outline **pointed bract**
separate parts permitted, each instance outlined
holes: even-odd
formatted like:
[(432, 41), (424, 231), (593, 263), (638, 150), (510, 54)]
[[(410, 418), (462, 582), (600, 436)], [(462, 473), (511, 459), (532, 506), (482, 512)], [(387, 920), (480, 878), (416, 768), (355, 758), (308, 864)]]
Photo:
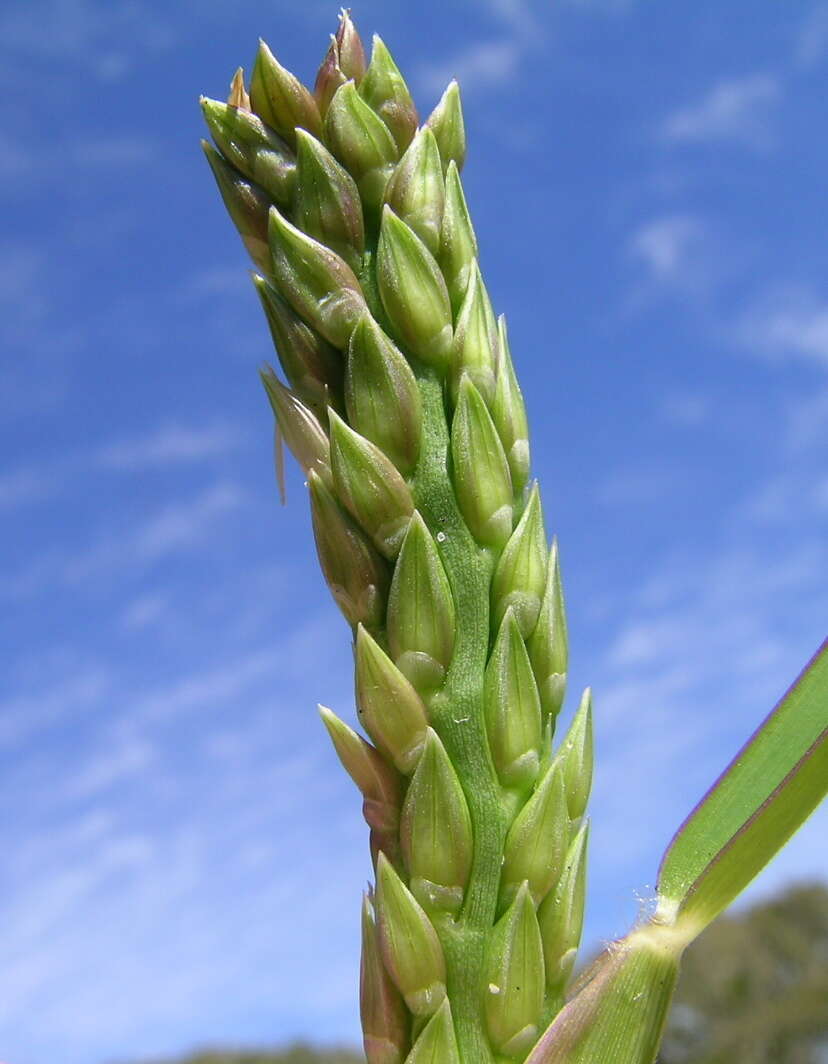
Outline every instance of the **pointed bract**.
[(470, 871), (473, 853), (472, 827), (466, 800), (455, 770), (437, 734), (429, 727), (424, 748), (415, 772), (407, 791), (400, 826), (400, 838), (412, 892), (426, 911), (446, 912), (456, 915), (461, 908)]
[(279, 134), (291, 145), (295, 144), (295, 131), (298, 126), (318, 137), (321, 132), (321, 117), (314, 97), (298, 79), (278, 62), (265, 42), (261, 40), (252, 72), (250, 90), (252, 108), (268, 126)]
[(350, 425), (380, 448), (404, 475), (412, 473), (417, 463), (420, 451), (422, 424), (421, 400), (415, 377), (408, 362), (370, 315), (365, 315), (356, 326), (350, 340), (345, 379), (345, 402)]
[(498, 625), (507, 608), (512, 607), (519, 627), (524, 639), (531, 634), (536, 625), (546, 584), (547, 550), (540, 499), (537, 484), (535, 484), (521, 518), (499, 560), (492, 582), (492, 621), (494, 626)]
[(453, 376), (455, 396), (459, 382), (464, 374), (473, 382), (491, 411), (495, 390), (495, 381), (497, 326), (490, 302), (476, 261), (471, 268), (467, 290), (456, 320), (454, 337)]
[(534, 907), (527, 885), (523, 884), (510, 907), (493, 928), (487, 952), (487, 983), (485, 999), (485, 1015), (490, 1039), (496, 1051), (503, 1055), (521, 1060), (537, 1039), (544, 999), (545, 982), (542, 944)]
[(341, 257), (291, 224), (274, 207), (270, 210), (268, 235), (273, 265), (273, 275), (277, 288), (298, 314), (324, 337), (340, 349), (346, 348), (352, 331), (359, 319), (367, 310), (363, 294), (354, 273)]
[(376, 915), (382, 954), (386, 967), (414, 1016), (431, 1016), (439, 1007), (446, 995), (446, 972), (443, 951), (433, 926), (424, 911), (396, 873), (387, 859), (381, 853), (377, 865)]
[(548, 769), (510, 828), (504, 850), (504, 860), (501, 874), (500, 905), (503, 909), (511, 902), (522, 882), (526, 881), (535, 906), (542, 900), (557, 881), (561, 873), (569, 840), (569, 824), (563, 774), (559, 765), (555, 764)]
[(401, 772), (412, 774), (418, 762), (426, 739), (428, 723), (424, 706), (419, 696), (409, 681), (362, 626), (357, 629), (356, 650), (356, 689), (360, 719), (369, 735), (392, 759)]
[(458, 400), (451, 427), (451, 450), (454, 485), (461, 513), (472, 534), (479, 543), (499, 550), (504, 547), (512, 533), (513, 511), (511, 481), (505, 454), (490, 414), (481, 395), (467, 376), (460, 381)]
[(314, 535), (321, 567), (334, 598), (351, 626), (361, 623), (370, 631), (380, 630), (384, 623), (389, 581), (387, 564), (367, 538), (344, 511), (318, 475), (312, 470), (308, 477)]
[(455, 613), (451, 589), (434, 540), (419, 513), (415, 511), (395, 567), (389, 601), (387, 624), (390, 647), (395, 662), (421, 694), (428, 695), (441, 686), (452, 658), (455, 634)]
[(250, 98), (245, 87), (243, 67), (239, 67), (235, 72), (230, 85), (230, 89), (227, 102), (230, 106), (250, 110), (251, 108)]
[(591, 692), (588, 687), (584, 692), (578, 710), (562, 743), (557, 756), (563, 766), (569, 815), (574, 822), (584, 815), (592, 783), (593, 763), (593, 737)]
[(551, 995), (562, 995), (574, 967), (582, 932), (585, 901), (587, 858), (588, 824), (584, 822), (567, 850), (562, 873), (557, 884), (544, 899), (538, 911), (538, 918), (544, 952), (547, 987)]
[(380, 753), (326, 707), (319, 704), (318, 709), (341, 763), (359, 789), (364, 799), (364, 815), (369, 826), (382, 833), (391, 833), (398, 830), (402, 798), (400, 776)]
[(407, 85), (383, 41), (374, 34), (371, 60), (359, 89), (360, 95), (382, 119), (388, 128), (401, 154), (406, 149), (414, 136), (418, 123), (417, 111)]
[(268, 240), (268, 213), (272, 203), (264, 190), (249, 180), (225, 160), (205, 139), (201, 144), (216, 181), (224, 204), (243, 241), (247, 250), (255, 264), (268, 275), (273, 271)]
[(405, 1064), (462, 1064), (460, 1057), (448, 998), (445, 998), (439, 1009), (433, 1015), (417, 1038), (412, 1050), (406, 1058)]
[(364, 530), (369, 534), (380, 552), (391, 560), (398, 554), (414, 508), (412, 496), (405, 481), (391, 462), (377, 446), (349, 427), (334, 411), (329, 414), (331, 438), (331, 465), (335, 489), (339, 498)]
[(554, 721), (560, 711), (565, 694), (568, 663), (568, 639), (559, 561), (557, 541), (553, 540), (548, 563), (546, 585), (536, 626), (527, 644), (541, 699), (543, 710)]
[(359, 189), (364, 208), (373, 218), (382, 202), (387, 182), (399, 157), (398, 149), (384, 122), (358, 93), (353, 81), (347, 81), (338, 88), (332, 99), (324, 121), (325, 143), (354, 179)]
[(417, 235), (435, 257), (439, 254), (445, 194), (439, 151), (433, 133), (426, 126), (417, 133), (398, 164), (390, 179), (385, 192), (385, 200), (397, 216), (403, 220)]
[(374, 910), (372, 903), (368, 896), (364, 894), (361, 919), (362, 943), (360, 974), (360, 1013), (367, 1064), (402, 1064), (408, 1044), (408, 1013), (402, 998), (386, 970), (381, 954)]
[(266, 127), (258, 116), (246, 110), (203, 97), (200, 101), (205, 120), (218, 147), (230, 163), (266, 191), (279, 206), (284, 207), (290, 204), (296, 182), (296, 161), (284, 141)]
[(444, 171), (448, 168), (449, 162), (454, 161), (458, 169), (461, 170), (466, 157), (466, 136), (459, 87), (456, 81), (452, 80), (444, 92), (439, 102), (426, 121), (426, 125), (434, 132), (440, 151)]
[(457, 314), (467, 291), (470, 273), (478, 256), (478, 248), (456, 163), (452, 161), (446, 173), (445, 200), (440, 237), (439, 262), (443, 272), (449, 293), (453, 312)]
[(407, 350), (423, 361), (441, 371), (447, 369), (451, 355), (452, 335), (452, 317), (448, 294), (442, 274), (433, 256), (413, 230), (386, 205), (383, 209), (381, 230), (377, 254), (377, 282), (381, 299), (395, 334)]
[(339, 67), (347, 79), (353, 79), (358, 85), (364, 76), (366, 68), (366, 59), (363, 43), (350, 16), (350, 11), (343, 9), (340, 14), (340, 22), (334, 39), (337, 47)]
[(305, 405), (311, 408), (322, 425), (327, 425), (327, 411), (329, 406), (342, 410), (343, 376), (343, 361), (340, 353), (306, 324), (268, 282), (261, 275), (253, 274), (253, 281), (262, 304), (280, 363), (292, 389)]
[(331, 35), (330, 44), (316, 76), (313, 94), (321, 116), (325, 118), (329, 109), (331, 102), (338, 89), (349, 80), (339, 65), (339, 47), (335, 35)]
[(354, 271), (359, 271), (365, 246), (362, 208), (358, 190), (351, 176), (315, 137), (300, 128), (297, 132), (297, 180), (293, 208), (295, 225), (330, 248), (343, 258)]
[(501, 315), (498, 321), (496, 380), (493, 403), (491, 409), (493, 418), (505, 450), (516, 497), (522, 492), (529, 478), (530, 458), (527, 419), (523, 397), (515, 375), (507, 336), (505, 316)]
[(484, 704), (488, 742), (497, 774), (503, 786), (525, 794), (538, 776), (542, 739), (540, 706), (537, 690), (526, 650), (513, 612), (510, 608), (504, 617), (485, 673), (484, 690)]
[(330, 451), (327, 435), (315, 416), (290, 389), (284, 386), (270, 367), (266, 367), (260, 374), (273, 412), (284, 440), (307, 476), (312, 469), (330, 486), (331, 482)]

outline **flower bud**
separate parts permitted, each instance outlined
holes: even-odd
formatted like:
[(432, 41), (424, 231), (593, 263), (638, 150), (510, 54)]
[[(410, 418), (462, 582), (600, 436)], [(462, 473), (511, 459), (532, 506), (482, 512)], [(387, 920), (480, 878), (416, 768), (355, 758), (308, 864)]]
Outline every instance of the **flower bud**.
[(218, 147), (230, 163), (265, 190), (279, 206), (286, 207), (291, 201), (296, 180), (296, 162), (286, 144), (262, 123), (260, 118), (252, 112), (201, 96), (200, 101), (205, 120)]
[(528, 481), (530, 464), (527, 418), (522, 394), (515, 375), (508, 342), (505, 316), (501, 315), (498, 321), (498, 335), (495, 391), (491, 409), (493, 420), (503, 443), (510, 469), (515, 496), (519, 496)]
[(487, 950), (487, 985), (485, 999), (485, 1015), (489, 1036), (495, 1051), (503, 1056), (523, 1059), (538, 1037), (545, 990), (543, 950), (536, 914), (528, 888), (525, 882), (520, 888), (511, 906), (494, 927)]
[(546, 585), (537, 623), (527, 644), (541, 699), (542, 708), (553, 722), (560, 711), (565, 694), (568, 663), (568, 638), (560, 571), (557, 540), (553, 540), (548, 563)]
[(559, 765), (554, 764), (547, 771), (514, 821), (508, 833), (504, 850), (504, 861), (501, 873), (500, 907), (505, 908), (513, 899), (522, 882), (526, 881), (535, 906), (542, 900), (557, 881), (562, 869), (569, 840), (569, 824), (563, 774)]
[(364, 47), (361, 39), (347, 9), (342, 9), (338, 28), (334, 39), (336, 44), (338, 56), (338, 65), (347, 80), (353, 79), (358, 86), (365, 74), (366, 62)]
[(264, 278), (256, 274), (253, 281), (263, 307), (280, 363), (293, 391), (316, 415), (321, 424), (326, 425), (328, 406), (342, 410), (343, 362), (340, 353), (317, 334), (303, 321)]
[(466, 138), (459, 86), (453, 79), (444, 92), (439, 102), (425, 123), (434, 133), (440, 152), (444, 173), (452, 160), (455, 162), (458, 170), (462, 169), (466, 153)]
[(362, 532), (342, 509), (319, 475), (311, 470), (308, 476), (313, 528), (321, 568), (335, 600), (352, 627), (362, 622), (368, 630), (380, 630), (384, 624), (388, 590), (388, 566)]
[(467, 291), (470, 273), (478, 255), (478, 246), (463, 191), (456, 162), (451, 161), (446, 172), (445, 202), (440, 237), (439, 261), (449, 293), (453, 312), (457, 314)]
[(365, 209), (373, 217), (381, 204), (388, 179), (398, 158), (398, 150), (384, 122), (359, 95), (353, 81), (347, 81), (338, 88), (330, 103), (324, 122), (325, 140), (330, 149), (355, 180)]
[(455, 916), (461, 908), (470, 872), (473, 853), (472, 827), (465, 796), (455, 770), (437, 734), (429, 727), (422, 754), (406, 794), (400, 829), (400, 838), (412, 892), (427, 912), (447, 912)]
[(579, 708), (561, 745), (557, 757), (563, 767), (569, 815), (573, 821), (578, 821), (585, 811), (591, 787), (593, 768), (593, 737), (591, 691), (588, 687), (584, 692)]
[(248, 252), (256, 265), (268, 276), (272, 271), (271, 257), (268, 240), (268, 214), (271, 204), (270, 199), (261, 188), (248, 180), (225, 160), (205, 139), (201, 144), (216, 181), (224, 204), (243, 241)]
[(503, 786), (524, 793), (529, 790), (538, 775), (542, 737), (539, 697), (526, 650), (513, 611), (509, 607), (501, 624), (485, 674), (484, 687), (484, 706), (488, 741), (496, 771)]
[(376, 915), (382, 954), (387, 969), (414, 1016), (431, 1016), (439, 1007), (446, 995), (446, 973), (443, 951), (433, 926), (424, 911), (396, 873), (384, 854), (380, 854), (377, 865)]
[(449, 999), (445, 998), (437, 1011), (428, 1022), (417, 1038), (411, 1051), (405, 1060), (405, 1064), (461, 1064), (451, 1012)]
[(536, 625), (546, 584), (547, 550), (538, 488), (535, 484), (520, 520), (504, 550), (498, 563), (492, 582), (492, 620), (494, 625), (498, 625), (507, 608), (512, 606), (523, 638), (527, 638)]
[(371, 316), (366, 314), (355, 327), (350, 340), (345, 379), (345, 402), (349, 421), (356, 430), (375, 444), (387, 455), (404, 476), (411, 474), (416, 466), (420, 451), (422, 424), (421, 401), (416, 379), (408, 362)]
[(495, 390), (495, 356), (497, 340), (497, 326), (491, 304), (476, 260), (470, 270), (467, 290), (456, 320), (454, 338), (453, 375), (455, 394), (460, 380), (465, 373), (485, 400), (487, 407), (491, 408)]
[(441, 686), (452, 658), (455, 632), (455, 612), (451, 590), (436, 545), (421, 516), (416, 510), (413, 515), (395, 567), (389, 599), (387, 623), (389, 643), (395, 663), (422, 695), (429, 695)]
[(251, 110), (251, 106), (250, 99), (244, 84), (244, 72), (242, 67), (238, 67), (232, 79), (227, 102), (231, 107), (242, 108), (247, 110)]
[(301, 317), (335, 346), (341, 349), (346, 348), (353, 328), (367, 309), (362, 291), (352, 270), (336, 253), (308, 236), (292, 225), (274, 207), (270, 210), (268, 235), (273, 263), (273, 273), (278, 290)]
[(373, 38), (372, 58), (359, 88), (360, 95), (386, 124), (400, 153), (406, 149), (414, 136), (418, 123), (418, 115), (408, 87), (382, 39), (376, 33)]
[(426, 363), (440, 370), (445, 370), (451, 357), (452, 327), (451, 307), (442, 274), (434, 258), (414, 231), (386, 205), (383, 209), (381, 229), (377, 253), (377, 282), (382, 303), (395, 333), (407, 350)]
[(501, 550), (512, 535), (513, 510), (512, 505), (512, 488), (507, 461), (490, 414), (480, 394), (467, 376), (460, 381), (458, 400), (451, 427), (451, 452), (455, 490), (462, 515), (472, 534), (479, 543)]
[(368, 895), (363, 895), (361, 928), (362, 932), (362, 946), (360, 972), (360, 1013), (367, 1064), (399, 1064), (403, 1061), (408, 1041), (408, 1015), (404, 1002), (386, 970), (381, 955), (374, 908)]
[(295, 128), (300, 127), (318, 137), (321, 132), (321, 117), (315, 100), (306, 87), (289, 71), (279, 64), (265, 42), (261, 41), (251, 76), (250, 96), (253, 109), (267, 125), (281, 135), (290, 145), (295, 145)]
[(297, 132), (297, 177), (294, 204), (294, 217), (297, 227), (329, 247), (344, 259), (355, 273), (360, 269), (364, 245), (364, 236), (362, 208), (358, 190), (350, 175), (318, 140), (300, 128)]
[(325, 706), (319, 705), (318, 710), (343, 766), (358, 787), (364, 798), (363, 812), (370, 827), (383, 834), (389, 834), (398, 830), (402, 796), (400, 776), (375, 749)]
[(261, 378), (282, 436), (306, 475), (313, 469), (327, 485), (331, 485), (330, 451), (328, 437), (313, 413), (300, 401), (298, 397), (281, 383), (273, 370), (268, 367), (261, 372)]
[(436, 258), (439, 252), (444, 203), (444, 180), (437, 143), (431, 130), (424, 128), (416, 134), (402, 157), (391, 177), (385, 191), (385, 200), (397, 216), (411, 228)]
[(568, 848), (560, 878), (556, 886), (547, 894), (538, 911), (538, 918), (544, 953), (546, 978), (549, 994), (562, 995), (574, 967), (583, 926), (586, 883), (588, 824), (584, 822)]
[(360, 719), (370, 736), (392, 759), (401, 772), (411, 774), (418, 763), (426, 738), (428, 724), (425, 709), (419, 696), (408, 680), (363, 627), (358, 626), (356, 643), (356, 688)]

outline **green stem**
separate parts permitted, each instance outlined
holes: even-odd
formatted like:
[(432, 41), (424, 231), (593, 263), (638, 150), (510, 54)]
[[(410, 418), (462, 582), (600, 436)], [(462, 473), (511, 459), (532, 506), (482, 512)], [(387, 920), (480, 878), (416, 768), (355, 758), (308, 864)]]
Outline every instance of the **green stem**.
[(458, 620), (454, 653), (444, 687), (430, 701), (431, 720), (453, 762), (467, 799), (474, 835), (474, 860), (463, 909), (457, 921), (448, 918), (434, 921), (446, 956), (449, 995), (462, 1059), (487, 1064), (496, 1062), (484, 1028), (485, 962), (486, 945), (495, 917), (502, 855), (507, 827), (495, 771), (488, 752), (483, 709), (483, 681), (489, 646), (489, 602), (493, 560), (489, 551), (479, 548), (468, 530), (457, 507), (449, 472), (449, 438), (441, 383), (434, 371), (415, 365), (423, 404), (423, 452), (411, 486), (416, 504), (436, 540), (452, 591)]

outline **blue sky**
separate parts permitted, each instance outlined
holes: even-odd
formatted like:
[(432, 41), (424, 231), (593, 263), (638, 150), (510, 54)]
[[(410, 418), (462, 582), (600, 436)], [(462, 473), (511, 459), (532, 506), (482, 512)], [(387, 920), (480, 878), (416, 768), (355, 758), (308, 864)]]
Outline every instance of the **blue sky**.
[[(319, 700), (353, 717), (347, 630), (317, 572), (300, 475), (290, 470), (287, 508), (278, 506), (271, 463), (271, 422), (255, 371), (271, 350), (241, 249), (199, 151), (199, 93), (222, 97), (235, 66), (251, 63), (259, 35), (305, 80), (311, 79), (336, 21), (335, 5), (131, 0), (5, 0), (0, 6), (0, 75), (7, 104), (0, 139), (0, 440), (0, 600), (6, 623), (0, 651), (0, 928), (0, 1058), (11, 1064), (101, 1064), (175, 1052), (211, 1042), (254, 1044), (302, 1036), (355, 1041), (358, 896), (370, 869), (358, 798), (336, 763), (314, 709)], [(588, 944), (621, 934), (651, 893), (659, 855), (677, 824), (823, 639), (828, 588), (828, 291), (825, 212), (828, 3), (477, 0), (399, 5), (367, 0), (353, 10), (362, 34), (382, 33), (427, 114), (450, 76), (462, 80), (470, 149), (464, 177), (496, 310), (507, 312), (514, 356), (527, 399), (549, 530), (559, 534), (571, 625), (572, 689), (594, 685), (598, 739)], [(828, 876), (825, 811), (815, 817), (752, 889), (755, 898), (796, 879)]]

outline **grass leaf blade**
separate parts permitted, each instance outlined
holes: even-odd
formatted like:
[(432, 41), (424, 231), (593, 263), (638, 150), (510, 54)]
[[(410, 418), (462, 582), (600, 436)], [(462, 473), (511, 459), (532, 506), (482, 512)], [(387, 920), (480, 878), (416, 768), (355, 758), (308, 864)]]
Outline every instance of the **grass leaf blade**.
[(665, 853), (659, 873), (658, 888), (660, 911), (669, 922), (677, 917), (696, 934), (730, 903), (777, 852), (817, 806), (828, 790), (828, 643), (827, 639), (781, 700), (682, 825)]

